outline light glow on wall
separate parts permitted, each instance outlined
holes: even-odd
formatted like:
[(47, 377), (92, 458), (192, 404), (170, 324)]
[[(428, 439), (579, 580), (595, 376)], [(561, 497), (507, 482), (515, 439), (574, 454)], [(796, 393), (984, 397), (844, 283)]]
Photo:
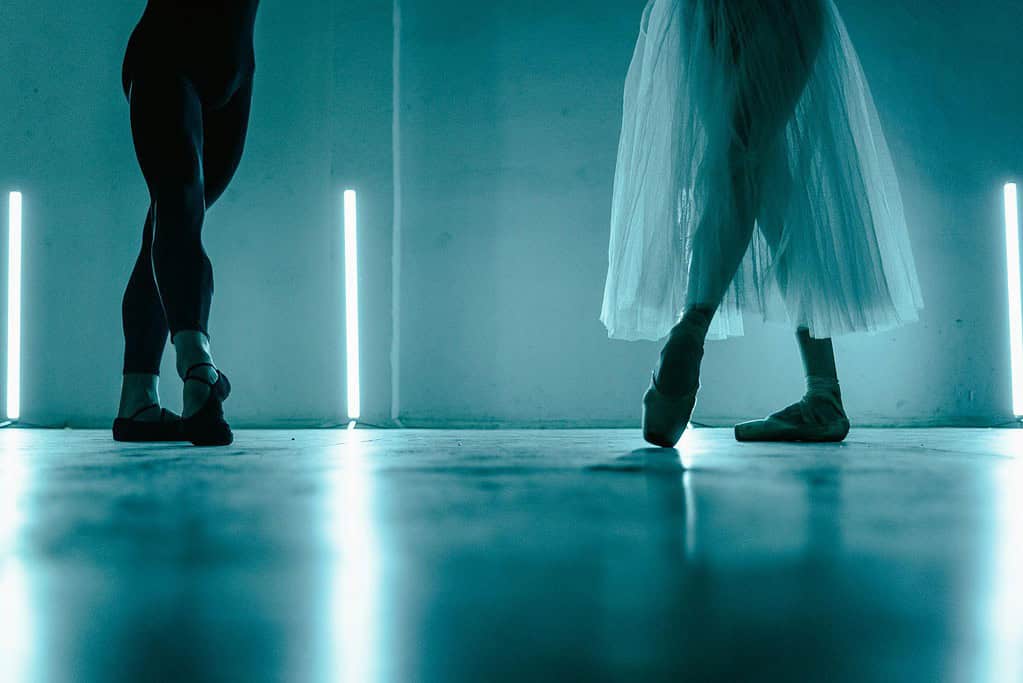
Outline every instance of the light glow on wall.
[(7, 376), (6, 397), (7, 403), (6, 412), (8, 420), (16, 420), (20, 418), (20, 410), (21, 310), (21, 295), (22, 217), (22, 194), (16, 191), (9, 194), (9, 230), (8, 301)]
[(1008, 278), (1010, 334), (1013, 404), (1014, 416), (1023, 419), (1023, 297), (1021, 293), (1020, 238), (1019, 205), (1018, 191), (1016, 183), (1009, 183), (1004, 187)]
[(347, 189), (344, 193), (344, 246), (345, 268), (346, 343), (347, 375), (347, 398), (348, 416), (350, 420), (357, 421), (361, 416), (361, 407), (359, 361), (360, 357), (359, 346), (358, 270), (357, 236), (358, 220), (356, 191)]

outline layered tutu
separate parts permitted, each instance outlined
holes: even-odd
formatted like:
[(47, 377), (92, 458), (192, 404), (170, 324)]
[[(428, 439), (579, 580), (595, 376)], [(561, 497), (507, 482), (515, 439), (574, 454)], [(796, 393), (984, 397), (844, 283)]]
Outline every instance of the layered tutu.
[(641, 32), (625, 87), (624, 118), (614, 190), (608, 276), (601, 319), (615, 339), (659, 339), (665, 336), (687, 305), (721, 302), (711, 330), (712, 339), (743, 334), (743, 312), (808, 328), (818, 338), (860, 331), (876, 332), (914, 321), (923, 304), (893, 164), (860, 63), (833, 0), (651, 0), (643, 13)]

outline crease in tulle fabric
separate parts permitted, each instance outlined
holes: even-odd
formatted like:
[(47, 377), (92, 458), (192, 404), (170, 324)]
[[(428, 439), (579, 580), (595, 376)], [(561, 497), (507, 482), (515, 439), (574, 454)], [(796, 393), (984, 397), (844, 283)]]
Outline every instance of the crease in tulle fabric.
[[(627, 79), (618, 167), (615, 180), (608, 276), (601, 318), (613, 338), (659, 339), (673, 326), (687, 303), (689, 268), (708, 268), (692, 261), (694, 240), (709, 211), (719, 210), (718, 225), (741, 212), (720, 197), (729, 191), (727, 150), (740, 136), (731, 113), (716, 117), (739, 89), (770, 113), (772, 95), (787, 84), (772, 80), (770, 60), (741, 59), (744, 53), (773, 55), (779, 44), (770, 31), (748, 29), (754, 19), (799, 23), (799, 11), (820, 11), (805, 22), (823, 21), (818, 47), (807, 41), (806, 51), (817, 50), (807, 83), (779, 137), (757, 143), (756, 121), (747, 122), (748, 154), (746, 170), (756, 184), (756, 228), (740, 267), (728, 287), (711, 330), (711, 339), (744, 334), (743, 312), (807, 327), (818, 337), (858, 331), (878, 332), (914, 320), (922, 304), (894, 167), (859, 63), (832, 0), (745, 0), (741, 11), (726, 7), (727, 0), (651, 0), (644, 12), (641, 33)], [(714, 21), (749, 20), (725, 38), (732, 55), (715, 53), (707, 34), (707, 12), (718, 12)], [(750, 35), (764, 44), (732, 44)], [(786, 2), (794, 9), (787, 15), (777, 9)], [(764, 236), (774, 234), (774, 252)], [(765, 226), (766, 215), (777, 225)]]

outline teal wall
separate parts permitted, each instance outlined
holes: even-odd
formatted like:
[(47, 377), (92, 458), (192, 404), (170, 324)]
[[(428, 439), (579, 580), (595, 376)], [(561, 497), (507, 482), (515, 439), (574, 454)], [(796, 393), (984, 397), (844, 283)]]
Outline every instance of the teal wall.
[[(551, 3), (514, 0), (468, 3), (451, 0), (405, 0), (402, 73), (404, 309), (401, 378), (403, 415), (409, 424), (490, 423), (634, 424), (658, 347), (607, 341), (599, 321), (621, 92), (644, 1)], [(1017, 0), (962, 2), (846, 0), (839, 2), (873, 85), (902, 179), (927, 307), (921, 323), (886, 335), (840, 339), (837, 344), (848, 407), (861, 423), (982, 424), (1004, 422), (1010, 409), (1001, 183), (1022, 175), (1023, 51), (1017, 50), (1023, 7)], [(708, 346), (698, 419), (727, 424), (781, 407), (802, 394), (802, 372), (790, 330), (753, 324), (745, 338)]]
[[(405, 424), (633, 425), (657, 346), (608, 341), (599, 320), (622, 87), (644, 1), (579, 2), (400, 0), (401, 39), (394, 44), (392, 1), (264, 0), (257, 28), (257, 82), (248, 150), (234, 184), (209, 217), (207, 241), (218, 279), (212, 326), (216, 355), (238, 388), (229, 409), (237, 425), (334, 424), (344, 417), (344, 390), (340, 192), (347, 185), (360, 190), (364, 413), (371, 422), (384, 423), (395, 408)], [(838, 340), (839, 363), (849, 408), (863, 424), (986, 424), (1007, 419), (1009, 391), (1005, 280), (1000, 187), (1007, 178), (1022, 178), (1023, 53), (1016, 48), (1023, 7), (1015, 0), (963, 2), (840, 0), (896, 155), (927, 305), (921, 323), (889, 334)], [(131, 148), (126, 105), (118, 89), (121, 52), (143, 2), (45, 3), (5, 0), (0, 33), (0, 188), (25, 192), (24, 418), (31, 423), (103, 426), (115, 408), (121, 355), (120, 296), (138, 246), (147, 197)], [(709, 345), (698, 419), (723, 422), (765, 414), (800, 395), (800, 365), (789, 330), (751, 324), (747, 338)], [(170, 364), (164, 394), (171, 406), (180, 404)], [(398, 80), (393, 79), (395, 47), (401, 54)], [(399, 127), (392, 130), (397, 86)]]
[[(236, 385), (229, 409), (237, 425), (332, 423), (345, 417), (342, 289), (341, 192), (349, 184), (361, 191), (364, 308), (368, 311), (386, 311), (390, 305), (392, 3), (369, 0), (340, 3), (317, 0), (289, 3), (266, 0), (257, 23), (257, 71), (251, 127), (245, 157), (230, 190), (209, 213), (204, 240), (215, 266), (216, 292), (211, 323), (215, 356)], [(0, 191), (20, 189), (25, 193), (23, 418), (29, 423), (103, 426), (116, 408), (121, 360), (120, 298), (138, 249), (148, 196), (133, 156), (126, 101), (120, 91), (120, 66), (125, 42), (145, 3), (108, 0), (60, 4), (5, 0), (0, 25)], [(367, 315), (363, 321), (364, 373), (372, 377), (389, 372), (390, 315)], [(385, 382), (365, 388), (364, 411), (371, 420), (390, 416), (390, 384)], [(169, 347), (162, 395), (172, 407), (181, 403)]]

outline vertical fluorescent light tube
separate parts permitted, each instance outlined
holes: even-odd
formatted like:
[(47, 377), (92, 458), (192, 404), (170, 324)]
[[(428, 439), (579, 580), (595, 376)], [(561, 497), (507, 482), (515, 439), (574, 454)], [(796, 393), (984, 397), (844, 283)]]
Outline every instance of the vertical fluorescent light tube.
[(347, 396), (348, 416), (351, 421), (357, 421), (361, 416), (359, 357), (358, 259), (357, 250), (357, 199), (355, 190), (345, 190), (344, 195), (344, 245), (345, 267), (346, 342), (347, 372)]
[(11, 192), (9, 196), (9, 235), (8, 298), (7, 381), (6, 395), (7, 399), (7, 419), (12, 420), (20, 419), (20, 374), (21, 328), (21, 269), (22, 235), (22, 196), (20, 192)]
[(1023, 418), (1023, 297), (1021, 291), (1020, 236), (1019, 205), (1018, 191), (1016, 183), (1010, 183), (1005, 186), (1005, 207), (1008, 278), (1012, 381), (1014, 416)]

